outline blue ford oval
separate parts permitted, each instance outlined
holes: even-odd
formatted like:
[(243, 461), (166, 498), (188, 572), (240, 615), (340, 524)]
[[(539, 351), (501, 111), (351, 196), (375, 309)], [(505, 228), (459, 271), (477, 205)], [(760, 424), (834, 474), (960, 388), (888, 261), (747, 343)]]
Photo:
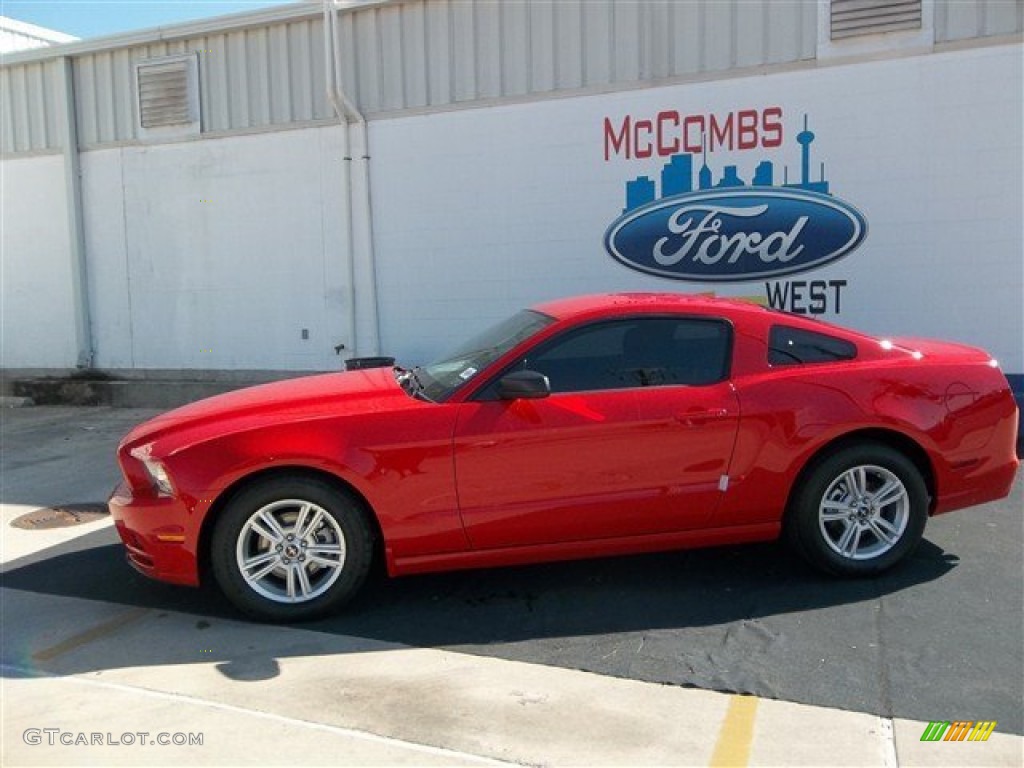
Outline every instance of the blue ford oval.
[(673, 279), (707, 282), (743, 281), (781, 276), (816, 268), (841, 258), (860, 246), (868, 231), (864, 216), (852, 206), (832, 196), (799, 188), (757, 188), (702, 190), (659, 200), (629, 211), (612, 223), (605, 235), (605, 247), (613, 257), (631, 269)]

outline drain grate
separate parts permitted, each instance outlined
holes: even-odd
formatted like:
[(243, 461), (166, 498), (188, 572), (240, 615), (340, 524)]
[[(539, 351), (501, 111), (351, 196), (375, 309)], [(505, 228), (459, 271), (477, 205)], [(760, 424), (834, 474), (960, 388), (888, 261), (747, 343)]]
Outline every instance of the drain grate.
[(88, 523), (108, 516), (109, 512), (106, 504), (96, 502), (61, 505), (54, 507), (45, 507), (20, 515), (9, 523), (13, 527), (30, 530), (39, 530), (61, 528)]

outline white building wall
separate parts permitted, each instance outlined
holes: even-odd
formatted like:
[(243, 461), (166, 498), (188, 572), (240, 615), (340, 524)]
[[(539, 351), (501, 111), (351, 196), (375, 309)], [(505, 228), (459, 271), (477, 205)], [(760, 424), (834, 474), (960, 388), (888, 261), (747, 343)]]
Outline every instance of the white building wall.
[(81, 154), (81, 161), (83, 221), (95, 364), (105, 368), (133, 368), (133, 334), (131, 313), (132, 301), (127, 258), (124, 185), (123, 150), (113, 149)]
[(45, 368), (74, 368), (76, 355), (70, 251), (67, 226), (64, 161), (60, 154), (23, 158), (8, 158), (0, 161), (0, 333), (0, 367)]
[(86, 237), (98, 368), (258, 369), (311, 370), (340, 367), (332, 347), (341, 341), (351, 348), (351, 332), (347, 325), (348, 277), (341, 246), (341, 160), (340, 128), (320, 128), (151, 147), (129, 147), (84, 153), (82, 162)]
[[(989, 346), (1012, 373), (1024, 373), (1022, 344), (1021, 45), (1001, 37), (984, 47), (834, 65), (814, 64), (818, 4), (798, 0), (683, 4), (613, 0), (514, 4), (393, 1), (341, 13), (346, 89), (368, 115), (383, 352), (421, 363), (487, 321), (540, 299), (588, 290), (665, 289), (763, 297), (770, 291), (810, 291), (799, 281), (845, 281), (822, 316), (874, 331), (946, 336)], [(297, 6), (218, 25), (195, 24), (100, 44), (75, 43), (60, 50), (73, 61), (83, 189), (84, 229), (96, 365), (105, 368), (302, 369), (339, 367), (332, 346), (344, 342), (350, 356), (357, 331), (350, 327), (341, 138), (324, 93), (320, 14)], [(749, 182), (755, 164), (765, 158), (795, 174), (800, 163), (795, 137), (807, 112), (814, 133), (814, 168), (824, 160), (834, 193), (863, 211), (871, 230), (863, 246), (841, 262), (784, 280), (716, 286), (659, 279), (628, 270), (606, 255), (601, 237), (623, 207), (625, 182), (643, 175), (657, 180), (667, 157), (604, 158), (603, 120), (651, 119), (663, 110), (718, 117), (772, 107), (782, 110), (786, 140), (781, 148), (714, 149), (708, 158), (717, 178), (729, 163)], [(63, 135), (62, 60), (21, 52), (0, 65), (0, 148), (3, 171), (4, 366), (66, 367), (74, 364), (70, 265), (62, 156)], [(133, 70), (138, 59), (189, 50), (199, 57), (204, 134), (165, 144), (138, 139)], [(1023, 3), (934, 1), (934, 34), (941, 47), (977, 37), (1020, 33)], [(355, 237), (359, 353), (372, 351), (367, 235), (357, 224)], [(892, 36), (871, 36), (874, 43), (896, 55)], [(363, 147), (352, 147), (353, 166), (363, 162)]]
[[(720, 295), (764, 297), (770, 288), (791, 290), (798, 281), (826, 281), (827, 307), (823, 317), (879, 334), (938, 336), (982, 345), (999, 357), (1008, 373), (1024, 373), (1024, 236), (1022, 232), (1022, 46), (1014, 44), (924, 56), (494, 108), (373, 122), (374, 203), (379, 265), (383, 351), (409, 362), (424, 362), (478, 327), (524, 305), (556, 296), (606, 290), (714, 290)], [(629, 270), (608, 256), (601, 241), (607, 226), (623, 211), (625, 182), (641, 175), (657, 180), (667, 157), (604, 159), (603, 119), (652, 118), (664, 110), (719, 116), (774, 106), (783, 110), (784, 138), (781, 148), (713, 151), (707, 159), (717, 181), (728, 163), (748, 182), (761, 159), (772, 159), (780, 177), (784, 164), (795, 181), (800, 157), (795, 137), (806, 113), (816, 137), (811, 149), (814, 179), (823, 160), (833, 194), (861, 210), (869, 225), (865, 244), (844, 259), (822, 268), (778, 280), (722, 285), (669, 280)], [(838, 308), (828, 281), (842, 281)], [(797, 286), (805, 307), (810, 285)]]

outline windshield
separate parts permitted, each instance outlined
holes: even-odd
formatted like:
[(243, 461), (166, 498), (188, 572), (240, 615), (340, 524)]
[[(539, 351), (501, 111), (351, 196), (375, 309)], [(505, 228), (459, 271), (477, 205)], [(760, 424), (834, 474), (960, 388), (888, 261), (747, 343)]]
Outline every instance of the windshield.
[(441, 359), (417, 370), (425, 395), (432, 400), (443, 400), (455, 390), (470, 380), (492, 363), (521, 342), (554, 322), (554, 318), (532, 310), (523, 310), (467, 341)]

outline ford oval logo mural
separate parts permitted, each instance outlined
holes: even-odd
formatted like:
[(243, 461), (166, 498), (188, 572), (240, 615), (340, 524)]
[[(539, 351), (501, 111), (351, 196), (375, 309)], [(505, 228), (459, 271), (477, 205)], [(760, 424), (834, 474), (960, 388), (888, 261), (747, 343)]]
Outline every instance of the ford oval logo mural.
[(635, 270), (673, 279), (706, 282), (744, 281), (785, 275), (820, 267), (845, 256), (860, 245), (866, 235), (867, 225), (860, 211), (829, 195), (806, 190), (769, 187), (702, 191), (662, 199), (630, 210), (612, 223), (605, 235), (605, 247), (615, 259)]
[[(777, 183), (777, 163), (764, 158), (756, 165), (748, 183), (741, 177), (738, 165), (725, 165), (717, 175), (708, 164), (708, 146), (727, 141), (732, 134), (715, 128), (700, 134), (700, 155), (693, 151), (673, 153), (660, 172), (660, 196), (654, 179), (641, 175), (625, 183), (626, 208), (605, 232), (604, 243), (609, 255), (633, 270), (672, 279), (703, 282), (736, 282), (778, 277), (821, 267), (847, 255), (862, 243), (868, 231), (865, 217), (854, 207), (832, 195), (822, 162), (818, 180), (812, 179), (811, 146), (815, 139), (804, 114), (803, 129), (793, 137), (800, 148), (799, 178), (790, 181), (788, 168), (782, 167), (782, 181)], [(652, 155), (655, 147), (637, 144), (656, 122), (626, 118), (619, 127), (605, 119), (605, 159), (622, 152), (639, 158)], [(771, 139), (762, 146), (774, 148), (782, 144), (781, 108), (766, 110), (764, 125), (771, 128)], [(659, 153), (668, 140), (661, 134), (656, 143)], [(659, 120), (666, 115), (678, 117), (675, 112), (659, 113)]]

